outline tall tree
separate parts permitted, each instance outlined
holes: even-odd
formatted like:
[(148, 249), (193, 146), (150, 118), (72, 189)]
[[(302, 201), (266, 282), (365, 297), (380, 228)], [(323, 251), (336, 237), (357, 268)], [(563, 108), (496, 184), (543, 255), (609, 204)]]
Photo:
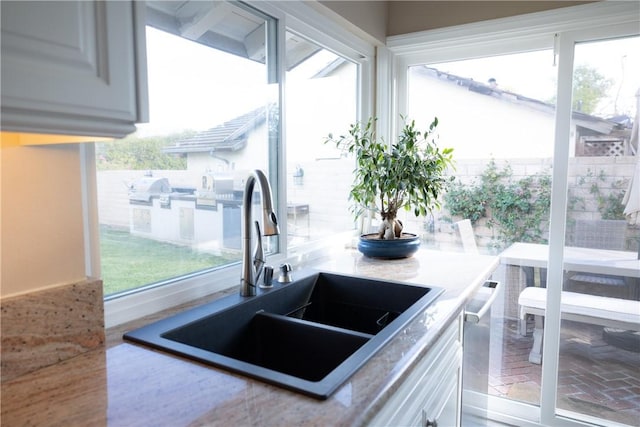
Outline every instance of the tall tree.
[(605, 77), (594, 68), (586, 65), (579, 65), (575, 67), (573, 77), (573, 107), (574, 111), (578, 111), (593, 115), (600, 100), (606, 96), (607, 92), (613, 84), (613, 80)]
[[(588, 114), (593, 114), (599, 103), (607, 94), (607, 92), (613, 84), (613, 80), (609, 79), (604, 76), (594, 68), (587, 65), (579, 65), (575, 67), (573, 77), (572, 107), (574, 111), (579, 111)], [(546, 102), (556, 105), (556, 97), (554, 96)]]

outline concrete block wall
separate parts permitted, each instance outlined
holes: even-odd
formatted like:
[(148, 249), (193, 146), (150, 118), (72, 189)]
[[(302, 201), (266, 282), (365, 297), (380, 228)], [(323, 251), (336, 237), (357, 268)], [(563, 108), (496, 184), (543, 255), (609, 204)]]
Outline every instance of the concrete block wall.
[[(635, 156), (623, 156), (621, 157), (571, 157), (569, 163), (569, 174), (568, 183), (570, 199), (580, 199), (580, 203), (571, 204), (568, 211), (568, 219), (601, 219), (601, 215), (596, 197), (591, 190), (591, 184), (595, 183), (602, 195), (625, 191), (632, 175), (637, 161)], [(533, 159), (521, 158), (495, 160), (500, 169), (508, 162), (512, 170), (514, 181), (540, 172), (552, 173), (552, 160), (548, 158)], [(446, 208), (435, 215), (436, 226), (434, 235), (430, 237), (436, 246), (461, 245), (459, 238), (447, 224), (463, 218), (450, 218)], [(464, 159), (457, 162), (455, 177), (465, 184), (478, 183), (480, 175), (485, 171), (489, 161), (485, 159), (471, 160)], [(474, 226), (474, 233), (480, 249), (490, 253), (489, 246), (496, 231), (488, 227), (486, 219), (481, 219)], [(640, 235), (640, 230), (631, 228), (628, 234), (631, 237)]]

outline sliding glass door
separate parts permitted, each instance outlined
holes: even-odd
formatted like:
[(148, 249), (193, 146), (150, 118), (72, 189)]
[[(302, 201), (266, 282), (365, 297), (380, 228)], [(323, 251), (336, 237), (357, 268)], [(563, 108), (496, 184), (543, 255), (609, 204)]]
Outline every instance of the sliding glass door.
[(488, 349), (464, 349), (474, 359), (465, 365), (465, 396), (472, 407), (470, 426), (486, 417), (516, 425), (634, 425), (640, 417), (640, 347), (639, 330), (640, 278), (638, 208), (638, 176), (637, 105), (640, 83), (638, 23), (636, 5), (618, 3), (585, 7), (558, 17), (547, 16), (544, 25), (537, 16), (514, 23), (503, 21), (453, 32), (436, 32), (418, 40), (418, 36), (390, 40), (389, 46), (396, 54), (398, 112), (424, 125), (438, 115), (441, 147), (453, 147), (458, 165), (450, 191), (445, 195), (443, 210), (423, 219), (427, 244), (438, 250), (463, 250), (455, 222), (470, 218), (480, 252), (497, 255), (501, 262), (494, 278), (504, 283), (504, 291), (492, 310)]
[(640, 303), (640, 264), (639, 257), (640, 225), (637, 220), (640, 188), (632, 178), (638, 171), (638, 99), (640, 87), (640, 36), (575, 41), (573, 53), (572, 76), (570, 135), (568, 143), (567, 206), (565, 218), (564, 262), (558, 284), (562, 284), (556, 406), (558, 415), (605, 424), (618, 423), (635, 426), (640, 418)]

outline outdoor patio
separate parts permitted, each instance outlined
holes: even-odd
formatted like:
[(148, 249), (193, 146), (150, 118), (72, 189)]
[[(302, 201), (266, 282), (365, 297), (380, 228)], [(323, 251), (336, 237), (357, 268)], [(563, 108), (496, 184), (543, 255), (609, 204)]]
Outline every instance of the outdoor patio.
[[(558, 395), (560, 408), (630, 425), (636, 425), (640, 419), (640, 347), (634, 351), (623, 350), (608, 344), (603, 340), (603, 327), (568, 321), (563, 321), (561, 334)], [(503, 323), (503, 340), (491, 340), (491, 345), (501, 345), (502, 360), (497, 360), (489, 367), (489, 394), (539, 405), (541, 377), (541, 366), (529, 362), (528, 357), (533, 341), (531, 334), (525, 337), (519, 334), (517, 320), (507, 320), (491, 319)]]

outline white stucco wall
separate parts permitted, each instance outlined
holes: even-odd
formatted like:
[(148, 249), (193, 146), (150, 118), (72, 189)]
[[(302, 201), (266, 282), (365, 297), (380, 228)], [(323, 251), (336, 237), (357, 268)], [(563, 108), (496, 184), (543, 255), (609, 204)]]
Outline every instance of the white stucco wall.
[(415, 72), (411, 74), (409, 97), (409, 117), (426, 127), (436, 115), (439, 120), (438, 132), (440, 136), (439, 145), (443, 147), (453, 147), (456, 159), (489, 158), (538, 158), (551, 157), (553, 153), (554, 125), (553, 113), (537, 110), (526, 105), (505, 99), (470, 91), (467, 87), (458, 85), (444, 79), (438, 79)]

